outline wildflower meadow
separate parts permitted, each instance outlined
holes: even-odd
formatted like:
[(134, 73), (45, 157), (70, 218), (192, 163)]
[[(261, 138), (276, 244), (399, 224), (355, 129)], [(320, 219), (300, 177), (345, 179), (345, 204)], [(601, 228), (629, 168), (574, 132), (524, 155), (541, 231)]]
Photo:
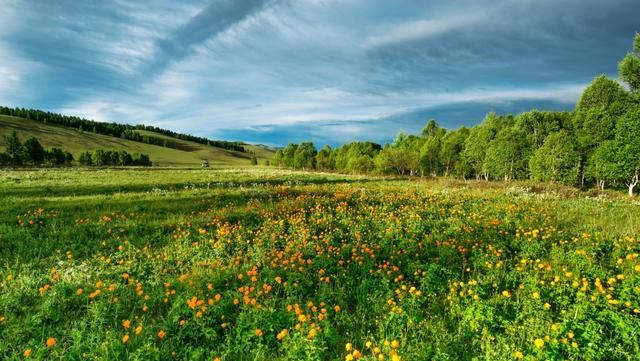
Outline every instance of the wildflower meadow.
[(235, 170), (137, 169), (4, 171), (0, 175), (0, 360), (467, 360), (640, 360), (640, 202), (610, 192), (597, 197), (571, 188), (477, 181), (402, 179), (256, 169)]

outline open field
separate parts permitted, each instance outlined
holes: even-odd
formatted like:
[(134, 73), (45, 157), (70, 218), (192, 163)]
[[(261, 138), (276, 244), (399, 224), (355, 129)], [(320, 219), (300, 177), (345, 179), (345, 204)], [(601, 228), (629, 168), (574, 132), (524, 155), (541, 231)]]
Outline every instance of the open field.
[(616, 196), (591, 198), (580, 192), (533, 191), (524, 184), (406, 180), (247, 168), (214, 170), (146, 169), (9, 171), (0, 172), (0, 360), (37, 359), (284, 360), (640, 360), (640, 202)]
[[(65, 127), (52, 125), (32, 120), (0, 115), (0, 152), (4, 150), (7, 135), (13, 130), (17, 131), (21, 141), (33, 135), (47, 148), (56, 147), (61, 148), (72, 153), (77, 160), (80, 153), (97, 149), (110, 150), (125, 150), (131, 153), (143, 153), (149, 155), (154, 165), (167, 166), (200, 166), (202, 160), (207, 159), (211, 165), (232, 166), (249, 165), (252, 154), (234, 151), (173, 138), (160, 134), (147, 131), (139, 131), (139, 133), (148, 135), (180, 145), (179, 149), (170, 148), (123, 139)], [(255, 152), (260, 164), (271, 158), (273, 152), (262, 147), (248, 146)]]

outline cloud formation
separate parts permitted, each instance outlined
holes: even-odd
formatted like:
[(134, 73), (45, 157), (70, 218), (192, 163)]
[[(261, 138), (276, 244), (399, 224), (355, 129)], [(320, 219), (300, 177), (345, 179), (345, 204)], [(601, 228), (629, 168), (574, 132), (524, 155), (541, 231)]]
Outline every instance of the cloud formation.
[(450, 128), (477, 123), (487, 111), (515, 112), (531, 108), (571, 109), (584, 86), (602, 72), (615, 77), (617, 61), (628, 52), (634, 32), (640, 31), (635, 14), (640, 13), (640, 4), (635, 0), (576, 0), (558, 1), (507, 0), (492, 2), (474, 0), (421, 2), (407, 0), (384, 2), (361, 0), (161, 0), (150, 3), (110, 0), (99, 2), (6, 0), (0, 20), (0, 104), (47, 109), (107, 121), (150, 124), (214, 138), (237, 139), (277, 145), (306, 139), (334, 144), (351, 139), (391, 140), (399, 130), (418, 130), (428, 118), (436, 118)]

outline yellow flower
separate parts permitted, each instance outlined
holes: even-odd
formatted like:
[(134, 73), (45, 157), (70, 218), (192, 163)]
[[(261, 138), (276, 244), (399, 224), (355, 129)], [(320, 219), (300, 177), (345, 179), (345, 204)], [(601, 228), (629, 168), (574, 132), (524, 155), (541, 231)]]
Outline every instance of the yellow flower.
[(546, 303), (543, 305), (544, 309), (549, 310), (551, 307), (552, 306), (548, 303)]
[(27, 349), (23, 352), (23, 356), (26, 358), (30, 357), (32, 354), (32, 349)]
[(396, 340), (393, 340), (391, 343), (391, 347), (395, 349), (399, 348), (400, 347), (400, 343)]
[(312, 339), (314, 336), (315, 338), (315, 336), (317, 332), (315, 328), (312, 328), (309, 332), (307, 336), (308, 339)]
[(535, 338), (534, 344), (537, 348), (541, 348), (544, 347), (545, 343), (544, 339), (538, 338), (536, 340)]
[(505, 291), (502, 291), (502, 295), (507, 298), (510, 298), (511, 297), (511, 293), (507, 290), (503, 290)]
[(538, 299), (540, 298), (540, 294), (538, 292), (534, 292), (532, 295), (532, 296), (534, 299)]
[(515, 359), (520, 360), (522, 360), (524, 358), (524, 354), (522, 352), (518, 351), (516, 351), (514, 355)]
[(352, 345), (351, 343), (347, 343), (345, 346), (345, 350), (348, 351), (350, 351), (352, 349)]
[(286, 329), (284, 329), (278, 333), (276, 337), (278, 339), (276, 340), (281, 340), (285, 338), (288, 334), (288, 330)]

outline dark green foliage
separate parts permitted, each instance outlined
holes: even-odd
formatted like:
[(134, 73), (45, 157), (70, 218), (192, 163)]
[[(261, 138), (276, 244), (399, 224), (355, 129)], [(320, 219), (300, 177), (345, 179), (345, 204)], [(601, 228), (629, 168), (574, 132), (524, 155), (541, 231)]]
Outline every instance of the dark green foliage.
[[(17, 133), (14, 130), (7, 138), (7, 153), (0, 153), (0, 166), (17, 166), (22, 165), (37, 166), (41, 165), (54, 166), (71, 166), (74, 161), (74, 156), (69, 152), (56, 147), (46, 150), (42, 146), (36, 137), (32, 137), (28, 139), (22, 144), (19, 140)], [(97, 150), (92, 153), (88, 151), (82, 152), (77, 160), (79, 164), (85, 166), (151, 166), (152, 164), (147, 154), (130, 154), (124, 150), (118, 151), (106, 150)]]
[(91, 152), (86, 151), (81, 153), (78, 159), (78, 162), (82, 165), (89, 166), (93, 165), (92, 154)]
[(45, 155), (45, 151), (41, 144), (35, 137), (31, 137), (25, 141), (22, 147), (23, 159), (25, 163), (32, 165), (36, 165), (40, 164), (44, 161)]
[(22, 161), (21, 155), (22, 145), (19, 139), (16, 131), (14, 130), (7, 136), (6, 141), (6, 153), (9, 159), (10, 165), (21, 165)]

